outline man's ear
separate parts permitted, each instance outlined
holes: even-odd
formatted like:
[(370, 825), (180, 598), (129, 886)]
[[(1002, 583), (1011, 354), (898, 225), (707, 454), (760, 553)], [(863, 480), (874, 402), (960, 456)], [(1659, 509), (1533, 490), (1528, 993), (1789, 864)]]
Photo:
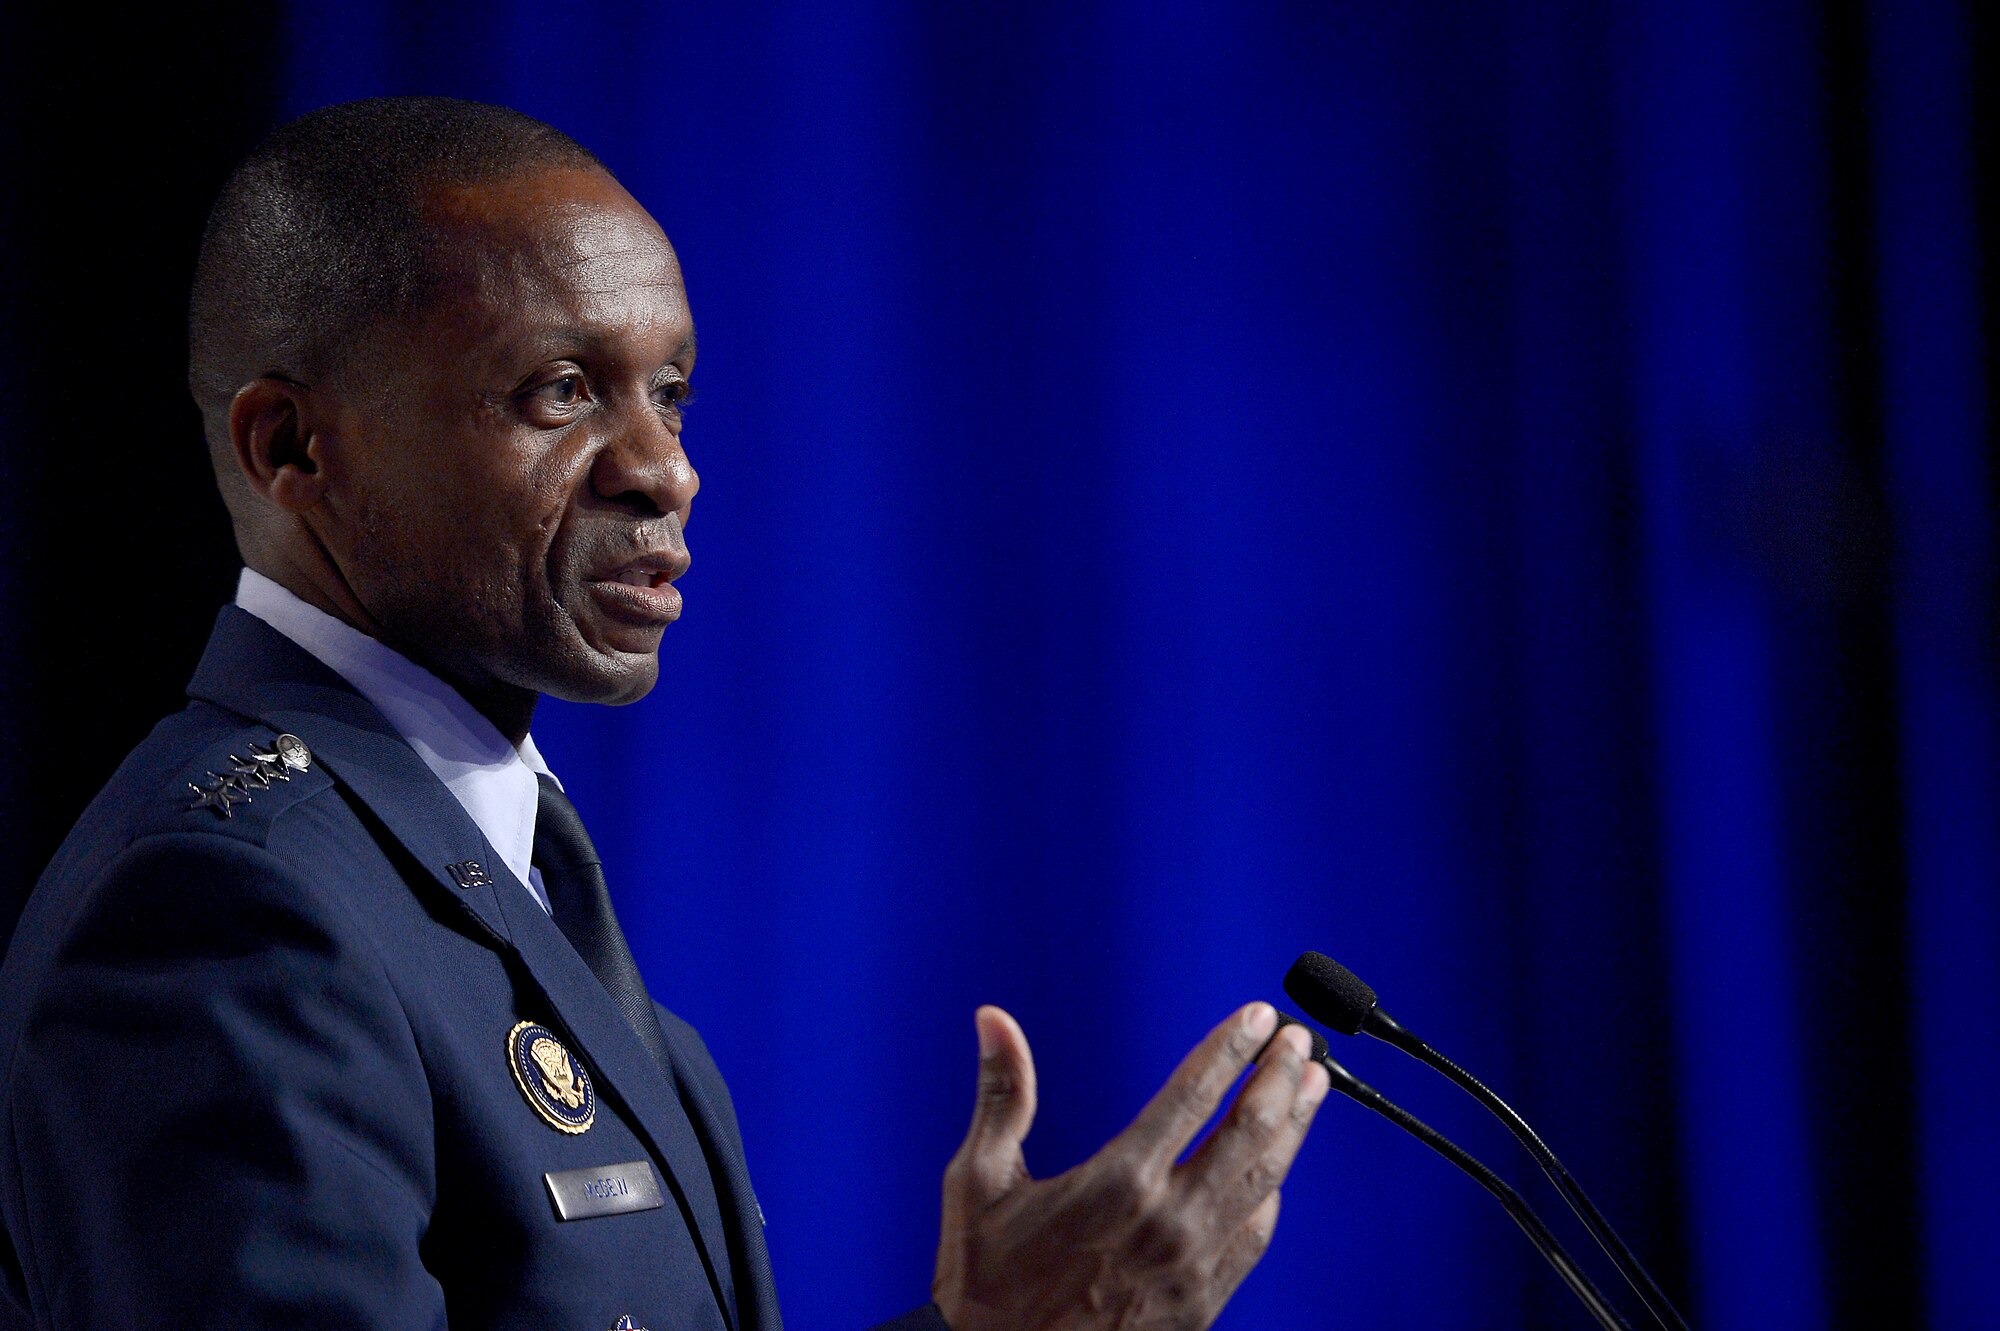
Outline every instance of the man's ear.
[(243, 385), (231, 400), (228, 421), (230, 440), (239, 471), (252, 490), (285, 510), (296, 513), (315, 507), (326, 492), (326, 449), (318, 413), (321, 406), (306, 387), (281, 378), (265, 376)]

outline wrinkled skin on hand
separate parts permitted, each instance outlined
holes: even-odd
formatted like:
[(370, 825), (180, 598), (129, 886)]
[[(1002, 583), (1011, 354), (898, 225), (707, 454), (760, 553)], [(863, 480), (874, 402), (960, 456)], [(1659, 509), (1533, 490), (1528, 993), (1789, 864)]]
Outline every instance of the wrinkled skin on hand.
[[(1087, 1162), (1046, 1181), (1030, 1178), (1021, 1148), (1037, 1107), (1035, 1075), (1026, 1039), (1011, 1017), (994, 1007), (976, 1013), (981, 1053), (978, 1098), (971, 1129), (945, 1173), (943, 1229), (932, 1295), (953, 1331), (1196, 1331), (1208, 1327), (1269, 1243), (1279, 1209), (1279, 1187), (1328, 1088), (1327, 1073), (1312, 1062), (1305, 1031), (1289, 1026), (1274, 1039), (1275, 1012), (1258, 1002), (1230, 1016), (1196, 1047), (1129, 1127)], [(1220, 1126), (1188, 1161), (1174, 1164), (1246, 1066), (1268, 1044), (1258, 1066)]]

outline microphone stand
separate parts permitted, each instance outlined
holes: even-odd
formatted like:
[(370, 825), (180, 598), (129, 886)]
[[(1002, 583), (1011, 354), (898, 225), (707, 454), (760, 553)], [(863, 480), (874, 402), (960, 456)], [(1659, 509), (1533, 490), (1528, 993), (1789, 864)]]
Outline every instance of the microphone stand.
[[(1314, 1047), (1313, 1057), (1328, 1073), (1333, 1089), (1394, 1123), (1470, 1176), (1498, 1200), (1509, 1215), (1591, 1315), (1602, 1331), (1632, 1331), (1628, 1323), (1618, 1314), (1516, 1190), (1464, 1150), (1360, 1080), (1331, 1058), (1323, 1037), (1308, 1029)], [(1280, 1012), (1280, 1027), (1298, 1022)]]
[(1561, 1162), (1521, 1116), (1477, 1078), (1406, 1029), (1376, 1005), (1363, 1018), (1361, 1029), (1422, 1061), (1464, 1089), (1496, 1116), (1528, 1151), (1658, 1322), (1669, 1331), (1690, 1331), (1687, 1324), (1652, 1277)]

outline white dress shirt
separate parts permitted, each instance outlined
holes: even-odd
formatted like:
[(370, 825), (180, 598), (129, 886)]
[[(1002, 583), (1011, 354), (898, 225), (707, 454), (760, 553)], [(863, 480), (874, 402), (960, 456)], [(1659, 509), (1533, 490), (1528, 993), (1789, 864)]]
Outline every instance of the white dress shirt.
[(517, 880), (525, 885), (545, 911), (550, 907), (540, 874), (531, 864), (539, 795), (538, 775), (552, 775), (530, 736), (516, 747), (452, 687), (389, 647), (307, 602), (276, 582), (246, 567), (241, 574), (235, 600), (238, 607), (252, 614), (338, 674), (380, 711), (456, 798)]

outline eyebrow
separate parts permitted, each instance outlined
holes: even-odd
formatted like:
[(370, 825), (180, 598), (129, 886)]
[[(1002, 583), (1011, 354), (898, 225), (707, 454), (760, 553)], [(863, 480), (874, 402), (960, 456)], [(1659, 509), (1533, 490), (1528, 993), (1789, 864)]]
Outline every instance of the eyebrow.
[[(529, 353), (538, 356), (560, 354), (567, 348), (575, 346), (599, 346), (604, 340), (603, 333), (580, 327), (565, 327), (545, 331), (535, 336), (525, 348)], [(663, 364), (670, 364), (697, 355), (697, 335), (691, 327)]]

